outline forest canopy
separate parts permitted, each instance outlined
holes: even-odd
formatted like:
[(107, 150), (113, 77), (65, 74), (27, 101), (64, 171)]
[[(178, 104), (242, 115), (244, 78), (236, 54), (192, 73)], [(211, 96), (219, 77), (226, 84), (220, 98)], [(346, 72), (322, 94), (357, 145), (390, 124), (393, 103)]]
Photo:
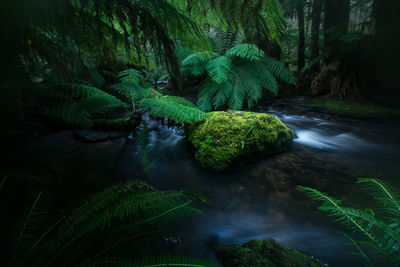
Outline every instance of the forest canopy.
[[(400, 0), (2, 0), (0, 4), (0, 138), (5, 159), (0, 162), (0, 212), (5, 219), (0, 222), (1, 245), (8, 266), (99, 266), (217, 266), (216, 260), (226, 266), (326, 266), (312, 254), (334, 264), (360, 262), (349, 256), (338, 257), (335, 250), (344, 251), (339, 238), (329, 232), (335, 227), (316, 217), (306, 196), (324, 203), (319, 207), (358, 234), (344, 233), (363, 261), (372, 266), (375, 261), (398, 265), (400, 257), (399, 195), (393, 173), (398, 174), (398, 125), (400, 93), (399, 65), (400, 59)], [(321, 252), (304, 241), (309, 235), (317, 239), (311, 243), (332, 248)], [(249, 240), (269, 235), (284, 242), (279, 244), (273, 240)], [(370, 196), (360, 195), (357, 186), (366, 189)], [(299, 250), (289, 248), (291, 237)], [(226, 245), (230, 241), (243, 244)]]

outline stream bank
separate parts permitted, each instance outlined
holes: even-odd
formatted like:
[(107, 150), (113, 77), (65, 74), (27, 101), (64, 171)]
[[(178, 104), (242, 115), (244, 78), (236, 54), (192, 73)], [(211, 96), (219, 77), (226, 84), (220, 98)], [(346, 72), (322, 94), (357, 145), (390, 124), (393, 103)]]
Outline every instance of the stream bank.
[(272, 106), (260, 106), (259, 111), (271, 113), (282, 121), (297, 134), (292, 149), (287, 152), (264, 158), (228, 173), (218, 174), (203, 168), (194, 160), (191, 152), (188, 148), (183, 128), (162, 126), (156, 121), (146, 118), (150, 131), (145, 160), (140, 152), (142, 146), (130, 137), (102, 143), (86, 144), (73, 140), (70, 130), (46, 136), (34, 142), (26, 148), (24, 156), (28, 159), (33, 159), (67, 177), (71, 176), (76, 188), (84, 188), (89, 191), (96, 190), (114, 182), (136, 179), (145, 180), (160, 189), (195, 189), (211, 200), (213, 204), (203, 208), (206, 215), (189, 218), (171, 225), (171, 229), (180, 236), (180, 240), (166, 247), (160, 245), (159, 250), (184, 255), (200, 257), (215, 260), (213, 249), (216, 243), (235, 244), (244, 243), (251, 239), (263, 239), (272, 238), (285, 245), (316, 257), (332, 266), (361, 266), (364, 259), (347, 253), (353, 249), (337, 231), (344, 231), (343, 227), (333, 222), (324, 214), (316, 209), (318, 204), (308, 199), (295, 188), (299, 185), (314, 187), (343, 200), (345, 204), (370, 206), (370, 201), (356, 186), (355, 180), (359, 177), (375, 177), (390, 181), (395, 187), (400, 188), (400, 184), (396, 179), (399, 172), (400, 144), (398, 137), (400, 126), (398, 122), (388, 121), (369, 121), (331, 116), (318, 112), (298, 112), (290, 106), (278, 102)]

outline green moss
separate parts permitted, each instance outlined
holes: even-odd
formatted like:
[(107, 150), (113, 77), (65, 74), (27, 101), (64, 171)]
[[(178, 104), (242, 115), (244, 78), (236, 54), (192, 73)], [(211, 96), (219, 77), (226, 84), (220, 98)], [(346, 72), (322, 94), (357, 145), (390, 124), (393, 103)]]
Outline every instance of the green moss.
[(222, 266), (237, 267), (257, 267), (261, 266), (276, 267), (294, 267), (292, 266), (301, 267), (315, 267), (326, 266), (318, 260), (302, 253), (296, 250), (291, 249), (278, 243), (271, 239), (269, 240), (252, 240), (242, 245), (219, 245), (216, 250), (216, 255)]
[(387, 116), (391, 117), (396, 116), (400, 116), (400, 110), (393, 109), (380, 106), (370, 103), (361, 103), (336, 100), (313, 99), (308, 103), (304, 105), (314, 107), (320, 108), (327, 112), (331, 114), (335, 114), (345, 116), (361, 118), (379, 118)]
[(269, 114), (237, 111), (230, 111), (228, 112), (211, 112), (212, 116), (201, 122), (193, 124), (188, 128), (188, 138), (195, 151), (195, 157), (204, 167), (219, 171), (226, 170), (243, 159), (254, 157), (256, 155), (268, 155), (282, 151), (287, 149), (291, 146), (294, 135), (292, 131), (283, 124), (280, 120)]

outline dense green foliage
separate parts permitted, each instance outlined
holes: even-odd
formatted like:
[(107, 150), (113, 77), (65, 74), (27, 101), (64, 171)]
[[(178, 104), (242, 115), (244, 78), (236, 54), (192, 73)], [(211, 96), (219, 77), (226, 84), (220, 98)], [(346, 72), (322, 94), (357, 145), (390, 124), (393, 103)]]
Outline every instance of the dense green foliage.
[[(25, 165), (25, 150), (30, 140), (60, 129), (73, 130), (74, 139), (104, 142), (126, 136), (126, 144), (134, 138), (140, 164), (148, 166), (147, 149), (151, 129), (146, 126), (147, 115), (164, 125), (165, 120), (183, 125), (196, 158), (202, 166), (218, 171), (228, 170), (237, 164), (261, 155), (265, 156), (289, 149), (295, 134), (273, 115), (239, 111), (245, 109), (254, 109), (262, 100), (303, 95), (335, 98), (309, 104), (328, 113), (372, 118), (399, 115), (398, 111), (369, 104), (375, 102), (398, 104), (399, 96), (398, 62), (400, 1), (395, 0), (83, 0), (4, 0), (0, 4), (0, 67), (0, 139), (4, 144), (5, 165), (14, 160), (14, 166)], [(201, 213), (193, 204), (197, 200), (204, 202), (202, 196), (185, 191), (158, 191), (146, 184), (138, 182), (118, 183), (71, 205), (76, 199), (58, 199), (50, 189), (57, 182), (9, 174), (0, 181), (0, 198), (6, 209), (3, 213), (7, 226), (16, 225), (10, 233), (14, 241), (5, 245), (11, 247), (9, 266), (42, 265), (66, 266), (83, 265), (150, 266), (214, 266), (201, 260), (165, 255), (135, 260), (120, 258), (114, 249), (127, 242), (141, 253), (142, 246), (151, 244), (150, 235), (168, 239), (173, 235), (165, 230), (166, 223), (175, 218)], [(324, 202), (322, 209), (367, 238), (359, 242), (356, 237), (348, 237), (371, 264), (363, 245), (371, 247), (395, 264), (400, 261), (399, 195), (387, 184), (377, 179), (360, 179), (360, 183), (373, 193), (386, 218), (372, 212), (343, 207), (340, 201), (314, 189), (302, 187), (310, 196)], [(242, 265), (253, 263), (253, 253), (239, 249), (244, 259), (237, 260)], [(102, 135), (92, 139), (80, 136), (78, 132)], [(74, 187), (64, 195), (82, 193)], [(262, 257), (260, 265), (272, 263)], [(12, 189), (17, 197), (5, 193)], [(361, 101), (367, 105), (342, 100)], [(258, 247), (266, 244), (255, 242)]]
[(357, 242), (353, 239), (351, 239), (362, 256), (367, 260), (368, 264), (372, 264), (372, 261), (362, 249), (361, 246), (373, 251), (383, 256), (393, 264), (397, 265), (400, 261), (400, 226), (398, 223), (400, 219), (400, 195), (398, 191), (393, 188), (387, 183), (378, 179), (364, 178), (360, 178), (357, 183), (368, 191), (375, 200), (378, 207), (384, 215), (379, 219), (371, 209), (363, 210), (343, 206), (340, 200), (334, 198), (313, 188), (299, 186), (299, 189), (306, 192), (308, 196), (323, 203), (318, 209), (327, 212), (330, 216), (335, 217), (336, 221), (342, 223), (355, 232), (359, 233), (363, 236), (363, 240)]
[(131, 114), (138, 112), (142, 113), (148, 111), (152, 116), (162, 118), (167, 117), (179, 123), (185, 122), (190, 123), (201, 120), (209, 116), (198, 109), (194, 104), (183, 98), (175, 96), (164, 96), (153, 88), (147, 87), (143, 81), (143, 74), (139, 71), (133, 69), (129, 69), (119, 73), (120, 83), (114, 84), (107, 87), (110, 91), (115, 91), (120, 98), (124, 98), (131, 102), (130, 105), (107, 92), (96, 87), (79, 84), (75, 84), (71, 86), (67, 84), (61, 84), (53, 86), (46, 91), (47, 104), (52, 107), (47, 107), (46, 113), (50, 116), (61, 120), (72, 126), (86, 128), (94, 124), (98, 124), (102, 120), (96, 119), (96, 115), (105, 114), (117, 110), (124, 110), (129, 111), (132, 106)]
[(229, 31), (227, 33), (217, 29), (208, 35), (213, 50), (212, 54), (206, 51), (193, 53), (182, 60), (181, 64), (183, 69), (183, 73), (189, 75), (202, 75), (206, 74), (207, 77), (204, 82), (199, 93), (198, 106), (201, 110), (208, 111), (224, 107), (228, 107), (234, 110), (241, 110), (246, 102), (249, 109), (252, 108), (262, 97), (264, 87), (275, 96), (278, 92), (279, 88), (277, 80), (278, 79), (291, 84), (295, 84), (295, 79), (291, 72), (287, 69), (283, 63), (273, 58), (265, 56), (264, 52), (255, 45), (251, 44), (243, 43), (243, 36)]
[[(61, 266), (82, 265), (131, 266), (146, 266), (153, 263), (164, 265), (168, 263), (196, 264), (192, 266), (215, 266), (211, 263), (185, 257), (169, 256), (162, 256), (158, 258), (122, 260), (109, 255), (113, 250), (126, 244), (139, 248), (137, 244), (151, 237), (157, 237), (161, 238), (171, 236), (164, 228), (167, 223), (185, 216), (203, 213), (194, 206), (194, 202), (205, 202), (204, 197), (199, 194), (187, 191), (158, 191), (144, 182), (136, 181), (137, 182), (120, 183), (106, 188), (101, 192), (92, 194), (62, 210), (56, 209), (53, 204), (53, 197), (42, 186), (30, 187), (28, 196), (23, 196), (27, 201), (27, 206), (19, 211), (20, 215), (15, 234), (15, 239), (12, 257), (9, 262), (8, 266)], [(10, 173), (1, 180), (0, 189), (3, 209), (14, 205), (3, 201), (15, 201), (14, 197), (18, 194), (18, 187), (34, 179), (30, 176), (19, 173)], [(41, 180), (33, 178), (37, 181)]]

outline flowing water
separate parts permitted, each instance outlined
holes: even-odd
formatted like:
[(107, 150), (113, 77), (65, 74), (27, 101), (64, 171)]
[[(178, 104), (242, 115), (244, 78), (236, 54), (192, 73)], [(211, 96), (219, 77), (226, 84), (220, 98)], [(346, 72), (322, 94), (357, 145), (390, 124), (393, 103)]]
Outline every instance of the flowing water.
[(212, 248), (217, 242), (226, 243), (242, 243), (254, 238), (273, 238), (286, 245), (317, 257), (331, 266), (363, 266), (363, 261), (360, 257), (349, 254), (353, 249), (339, 232), (345, 229), (333, 222), (323, 213), (316, 209), (317, 203), (311, 201), (295, 188), (299, 185), (309, 186), (326, 192), (343, 200), (346, 204), (366, 208), (370, 203), (370, 199), (359, 190), (355, 184), (357, 177), (378, 177), (389, 181), (400, 189), (400, 183), (396, 180), (399, 173), (400, 145), (398, 137), (400, 125), (389, 122), (370, 122), (330, 118), (322, 118), (325, 116), (303, 115), (280, 107), (270, 108), (259, 107), (261, 112), (266, 111), (279, 118), (296, 133), (296, 138), (290, 151), (266, 158), (239, 168), (230, 173), (218, 174), (201, 168), (194, 159), (187, 145), (183, 129), (179, 127), (168, 128), (148, 119), (149, 141), (145, 161), (139, 144), (130, 138), (95, 144), (86, 144), (73, 140), (71, 132), (62, 132), (47, 136), (33, 143), (27, 150), (27, 156), (59, 173), (78, 182), (80, 187), (97, 188), (115, 181), (137, 179), (146, 181), (161, 189), (186, 189), (191, 188), (205, 195), (213, 203), (204, 207), (205, 215), (192, 217), (173, 224), (173, 231), (179, 235), (180, 239), (171, 239), (171, 244), (166, 248), (160, 246), (160, 250), (165, 249), (175, 253), (214, 259)]

